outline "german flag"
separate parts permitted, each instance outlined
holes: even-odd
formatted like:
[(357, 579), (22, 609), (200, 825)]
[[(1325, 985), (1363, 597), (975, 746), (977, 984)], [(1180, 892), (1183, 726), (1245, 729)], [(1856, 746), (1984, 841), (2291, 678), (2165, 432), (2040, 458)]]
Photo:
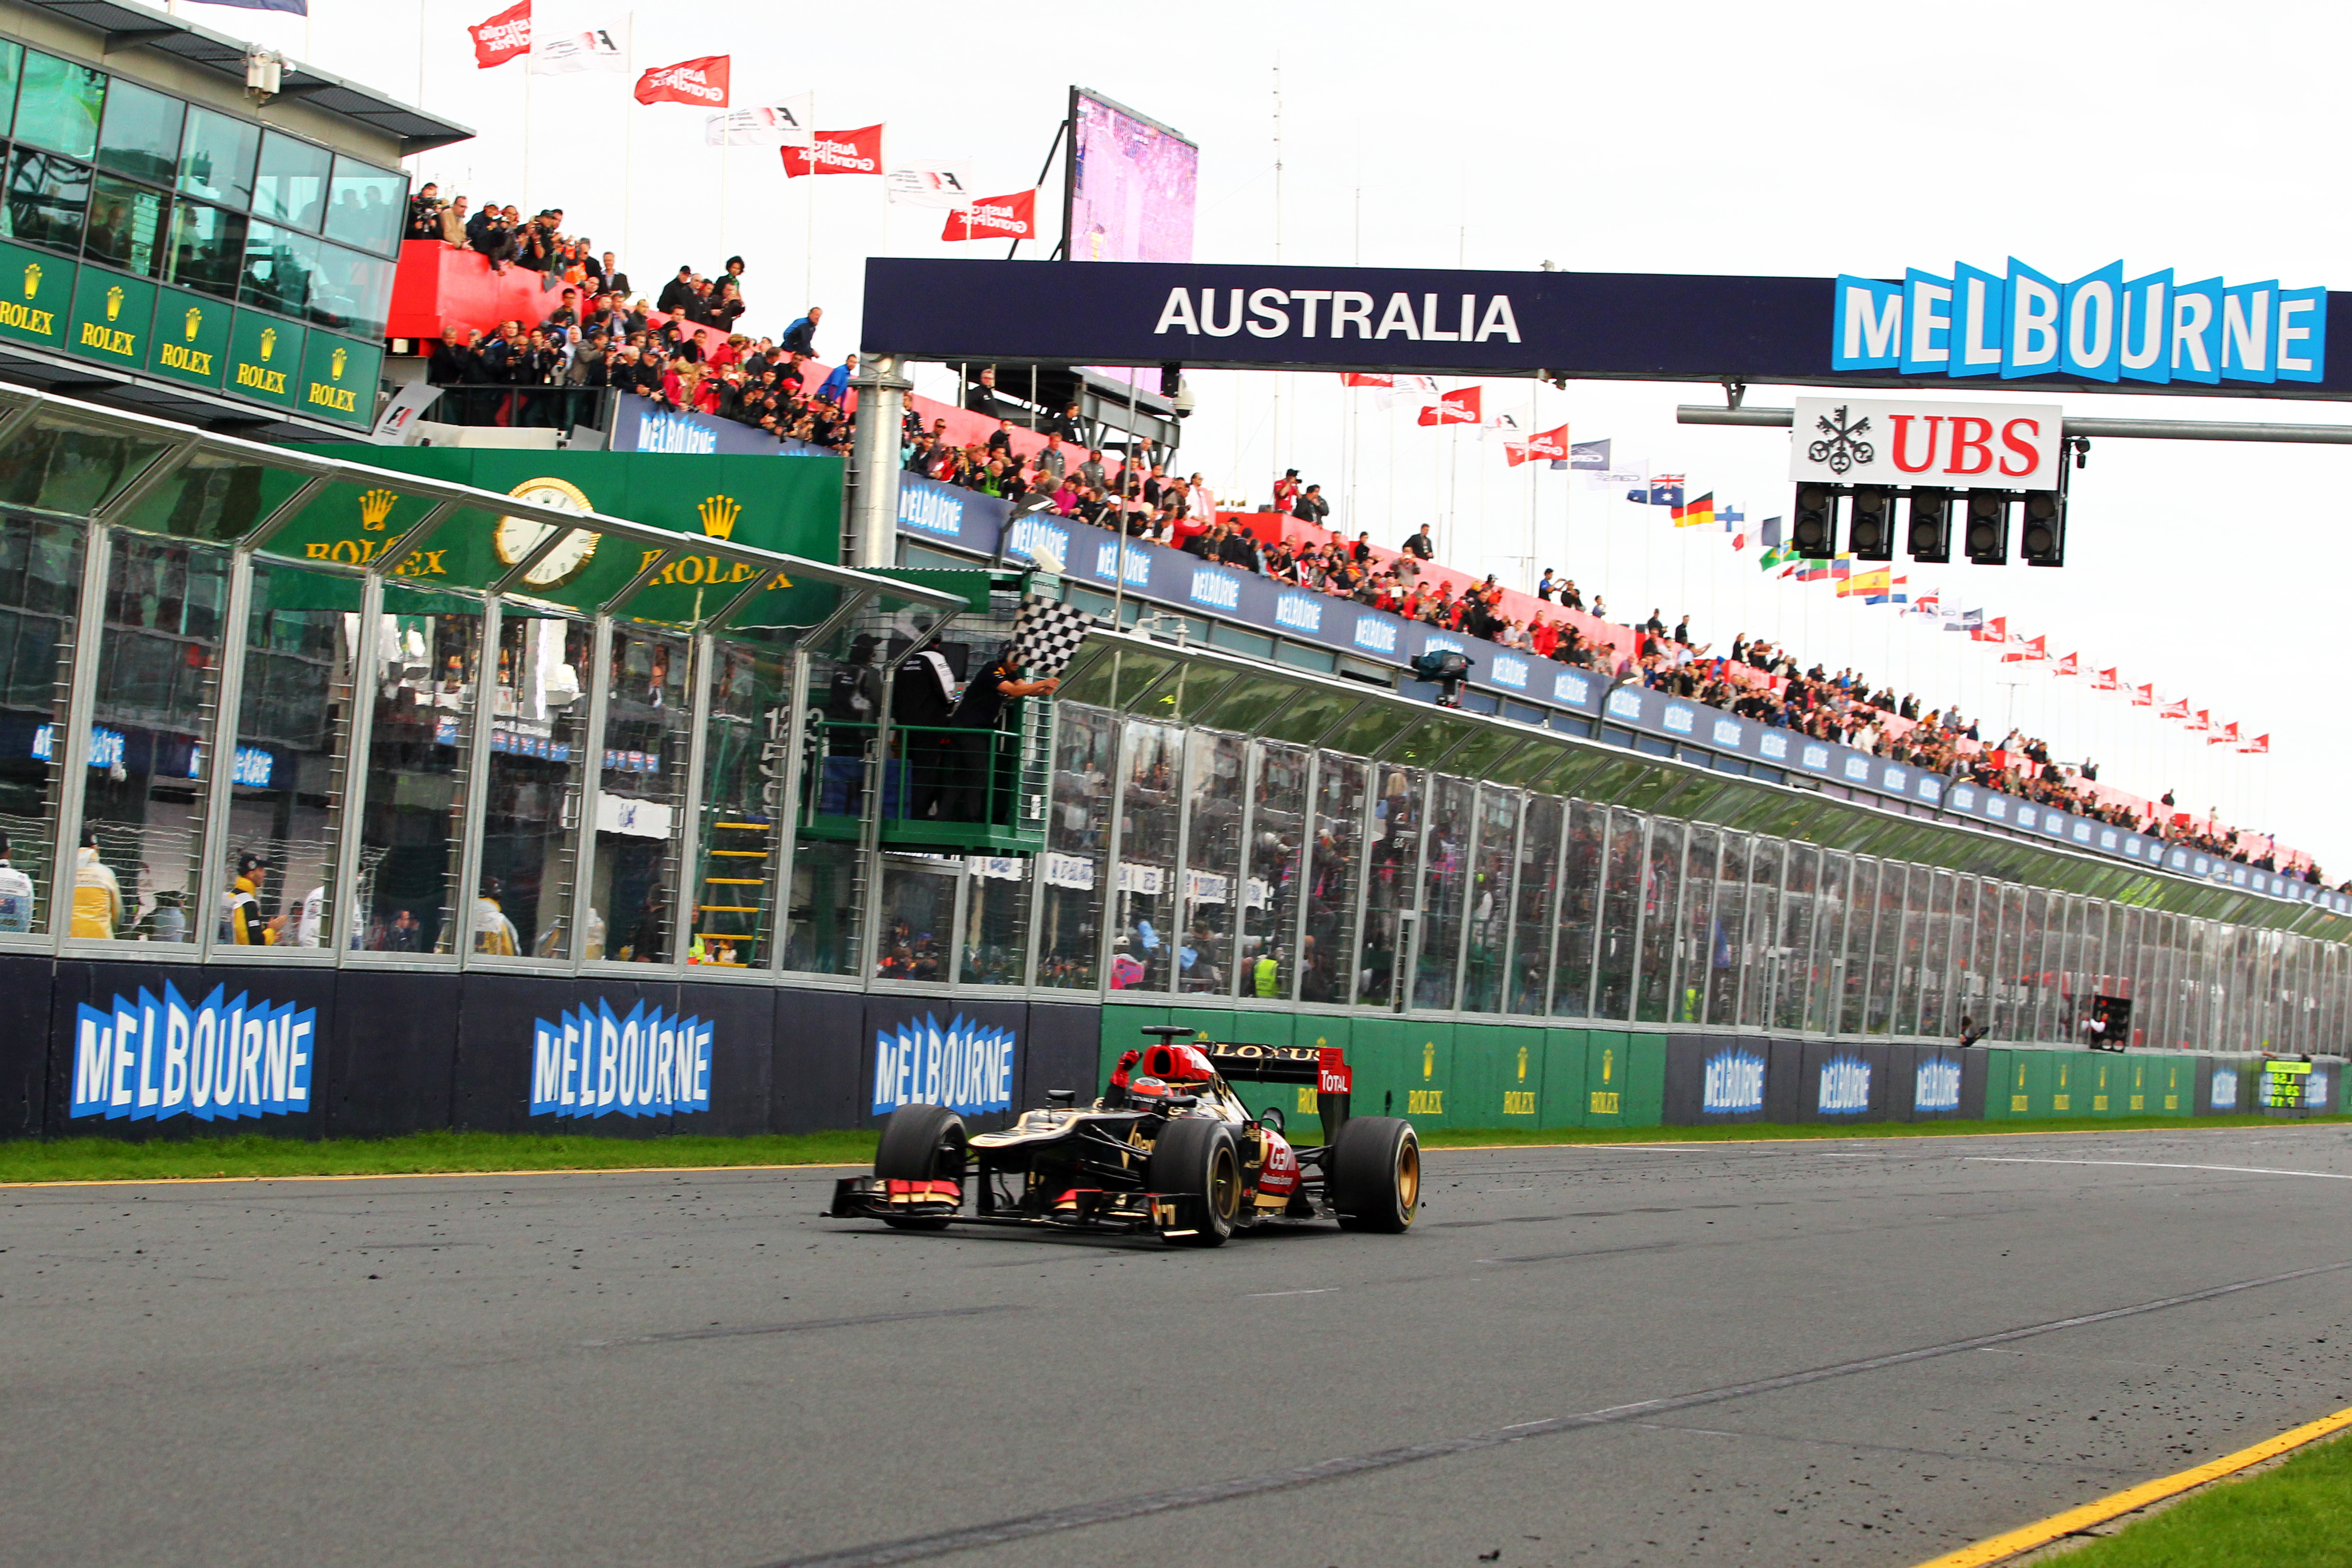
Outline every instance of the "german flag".
[(1676, 528), (1705, 525), (1711, 526), (1717, 521), (1712, 491), (1685, 505), (1672, 508), (1673, 523)]

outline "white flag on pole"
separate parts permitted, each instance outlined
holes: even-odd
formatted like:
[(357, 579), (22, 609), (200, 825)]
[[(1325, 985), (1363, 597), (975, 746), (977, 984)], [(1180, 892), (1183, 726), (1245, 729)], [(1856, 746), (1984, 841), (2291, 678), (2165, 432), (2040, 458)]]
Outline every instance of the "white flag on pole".
[(532, 74), (568, 74), (584, 72), (624, 72), (627, 65), (628, 17), (613, 17), (608, 0), (533, 0), (531, 39), (528, 68)]
[(957, 161), (907, 163), (888, 170), (886, 180), (888, 203), (930, 208), (959, 209), (969, 207), (976, 196), (971, 163)]
[(706, 144), (717, 146), (779, 147), (787, 145), (806, 146), (814, 144), (814, 91), (777, 100), (769, 106), (740, 109), (711, 115), (706, 121)]

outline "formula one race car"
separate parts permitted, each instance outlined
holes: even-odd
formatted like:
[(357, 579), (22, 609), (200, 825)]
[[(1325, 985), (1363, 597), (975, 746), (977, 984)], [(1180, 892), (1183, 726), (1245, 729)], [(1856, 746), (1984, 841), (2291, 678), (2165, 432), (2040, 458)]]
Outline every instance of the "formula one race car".
[[(828, 1216), (878, 1218), (900, 1229), (938, 1229), (954, 1222), (1117, 1233), (1155, 1232), (1173, 1246), (1214, 1247), (1236, 1231), (1270, 1221), (1335, 1217), (1343, 1228), (1395, 1234), (1410, 1227), (1418, 1209), (1421, 1152), (1411, 1123), (1388, 1117), (1349, 1118), (1352, 1073), (1339, 1050), (1184, 1042), (1186, 1026), (1158, 1026), (1143, 1030), (1159, 1043), (1123, 1054), (1104, 1096), (1081, 1110), (1073, 1089), (1050, 1091), (1048, 1108), (1026, 1111), (1005, 1131), (968, 1134), (960, 1115), (946, 1107), (910, 1104), (895, 1110), (884, 1125), (873, 1175), (837, 1182)], [(1271, 1105), (1253, 1114), (1232, 1085), (1236, 1081), (1312, 1086), (1328, 1143), (1296, 1149), (1286, 1140), (1284, 1112)]]

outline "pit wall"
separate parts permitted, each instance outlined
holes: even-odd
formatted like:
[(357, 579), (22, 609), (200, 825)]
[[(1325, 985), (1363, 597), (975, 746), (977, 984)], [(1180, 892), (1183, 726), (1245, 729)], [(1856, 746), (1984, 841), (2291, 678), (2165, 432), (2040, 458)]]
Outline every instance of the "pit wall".
[[(1284, 1014), (1180, 1006), (1108, 1005), (1103, 1008), (1100, 1074), (1106, 1077), (1122, 1051), (1146, 1042), (1139, 1031), (1150, 1024), (1185, 1024), (1211, 1040), (1344, 1049), (1355, 1073), (1354, 1113), (1399, 1115), (1428, 1129), (1520, 1130), (1702, 1125), (1722, 1123), (1830, 1124), (1864, 1121), (2000, 1121), (2240, 1114), (2266, 1109), (2265, 1074), (2260, 1058), (1956, 1047), (1422, 1020), (1381, 1016)], [(2296, 1101), (2272, 1113), (2305, 1117), (2343, 1111), (2345, 1061), (2322, 1058), (2296, 1085)], [(1312, 1089), (1244, 1085), (1242, 1092), (1254, 1109), (1273, 1102), (1292, 1118), (1315, 1110)]]

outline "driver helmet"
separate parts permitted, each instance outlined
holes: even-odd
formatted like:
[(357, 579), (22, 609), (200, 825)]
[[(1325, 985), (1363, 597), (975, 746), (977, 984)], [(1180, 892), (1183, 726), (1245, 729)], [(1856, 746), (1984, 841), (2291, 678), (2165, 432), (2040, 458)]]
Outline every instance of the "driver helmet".
[(1164, 1098), (1172, 1092), (1171, 1086), (1159, 1077), (1145, 1076), (1133, 1079), (1127, 1088), (1131, 1100), (1142, 1101)]

